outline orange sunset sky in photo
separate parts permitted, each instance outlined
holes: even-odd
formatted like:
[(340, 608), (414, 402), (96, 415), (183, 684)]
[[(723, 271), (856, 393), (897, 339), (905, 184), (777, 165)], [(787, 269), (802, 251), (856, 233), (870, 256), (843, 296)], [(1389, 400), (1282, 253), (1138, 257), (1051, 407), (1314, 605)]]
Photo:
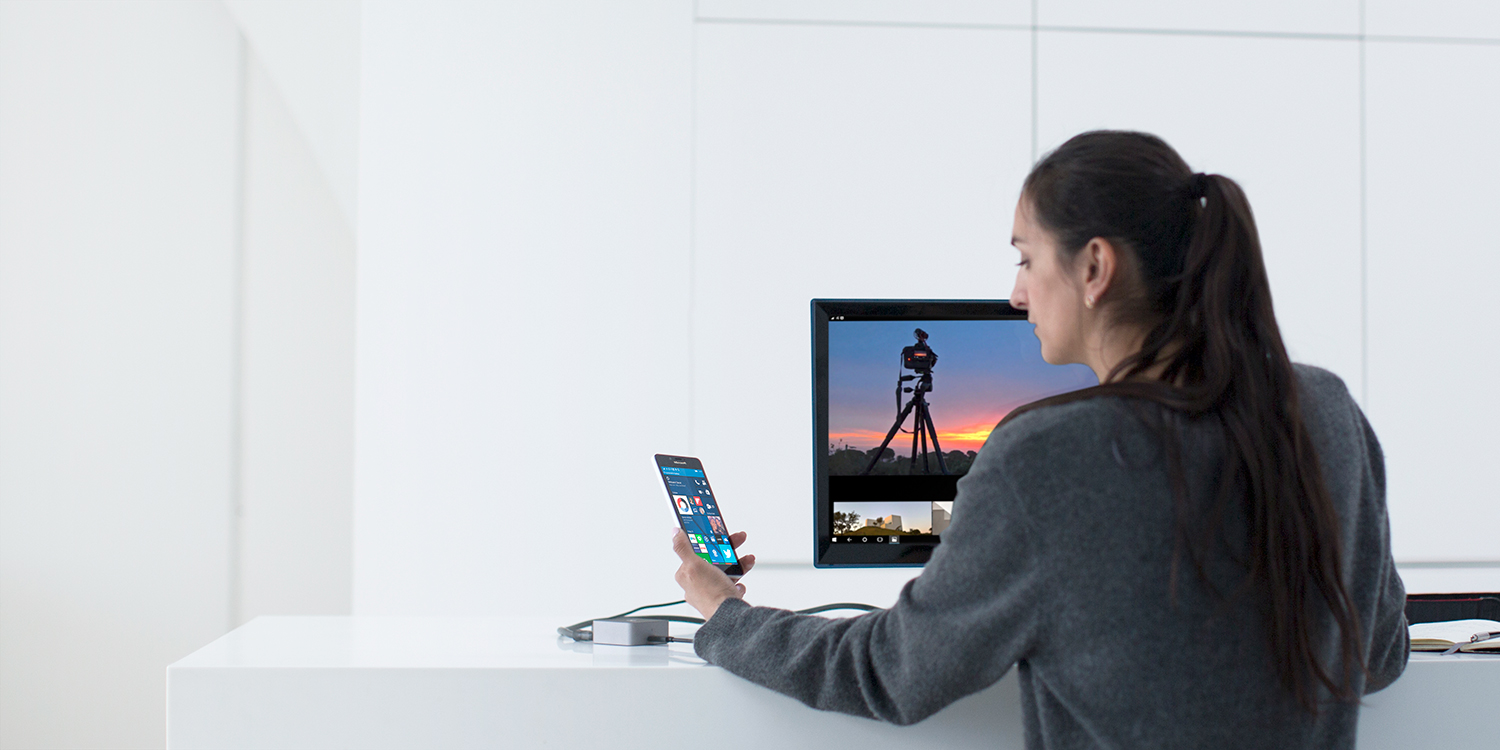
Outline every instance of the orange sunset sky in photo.
[[(1037, 399), (1098, 384), (1091, 370), (1082, 365), (1054, 366), (1044, 362), (1032, 326), (1024, 320), (902, 321), (832, 321), (829, 325), (829, 441), (836, 449), (845, 445), (865, 451), (880, 445), (898, 414), (895, 390), (898, 375), (914, 374), (900, 367), (901, 348), (915, 343), (913, 329), (919, 326), (930, 335), (928, 343), (939, 358), (933, 369), (933, 388), (927, 399), (942, 451), (978, 451), (998, 422), (1013, 409)], [(910, 453), (912, 434), (900, 431), (889, 445), (900, 455)], [(914, 430), (915, 415), (908, 415), (902, 428)], [(904, 406), (912, 395), (902, 392), (900, 404)]]
[[(944, 451), (956, 450), (962, 452), (977, 451), (981, 448), (996, 424), (1010, 411), (1008, 409), (1001, 413), (992, 421), (987, 420), (955, 429), (946, 429), (939, 424), (938, 434), (939, 443)], [(888, 425), (885, 430), (851, 430), (838, 433), (830, 432), (829, 441), (836, 445), (847, 445), (864, 448), (872, 448), (880, 444), (889, 429)], [(909, 448), (911, 436), (905, 432), (897, 434), (890, 444), (894, 448), (904, 445)], [(910, 430), (913, 417), (908, 417), (907, 423), (903, 427)], [(894, 422), (893, 413), (887, 422)]]

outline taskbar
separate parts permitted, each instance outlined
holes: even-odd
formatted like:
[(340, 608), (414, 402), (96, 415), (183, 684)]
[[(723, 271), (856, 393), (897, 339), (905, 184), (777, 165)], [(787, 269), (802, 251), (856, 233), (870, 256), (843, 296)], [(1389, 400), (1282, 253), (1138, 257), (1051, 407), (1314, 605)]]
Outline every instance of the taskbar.
[(865, 533), (856, 535), (848, 534), (838, 534), (828, 537), (829, 544), (839, 545), (854, 545), (885, 544), (894, 545), (911, 544), (932, 545), (940, 542), (940, 536), (933, 534), (871, 534)]

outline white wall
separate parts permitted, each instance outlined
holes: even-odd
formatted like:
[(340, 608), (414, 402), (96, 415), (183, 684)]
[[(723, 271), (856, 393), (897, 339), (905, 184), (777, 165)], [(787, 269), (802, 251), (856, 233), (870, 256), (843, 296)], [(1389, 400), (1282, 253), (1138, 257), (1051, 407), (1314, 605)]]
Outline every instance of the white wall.
[[(1491, 473), (1500, 408), (1493, 374), (1500, 370), (1500, 337), (1492, 320), (1494, 292), (1484, 279), (1500, 248), (1494, 226), (1500, 156), (1500, 45), (1457, 45), (1390, 41), (1368, 44), (1368, 175), (1369, 415), (1388, 456), (1392, 522), (1397, 553), (1415, 559), (1500, 559), (1500, 492)], [(1456, 23), (1446, 30), (1457, 35), (1467, 29)]]
[(275, 86), (277, 98), (284, 102), (305, 150), (310, 154), (352, 235), (358, 205), (359, 37), (360, 0), (223, 0), (243, 32), (255, 56)]
[[(222, 4), (205, 2), (0, 3), (0, 749), (162, 747), (165, 666), (256, 614), (332, 614), (349, 612), (352, 520), (353, 240), (348, 222), (300, 123)], [(282, 30), (305, 14), (283, 5)], [(323, 100), (358, 99), (354, 89)]]
[(1196, 170), (1226, 174), (1240, 182), (1253, 204), (1278, 317), (1292, 359), (1326, 367), (1341, 376), (1357, 399), (1363, 395), (1361, 287), (1359, 49), (1358, 41), (1291, 38), (1250, 38), (1046, 31), (1038, 37), (1038, 141), (1043, 151), (1054, 148), (1076, 133), (1101, 128), (1133, 129), (1156, 133), (1175, 146)]
[(262, 614), (347, 614), (351, 608), (352, 544), (355, 254), (353, 236), (337, 199), (290, 110), (257, 54), (248, 57), (246, 89), (243, 262), (240, 271), (244, 307), (240, 335), (241, 356), (240, 487), (238, 601), (233, 615), (235, 626)]
[(243, 312), (239, 334), (241, 399), (238, 533), (235, 625), (263, 614), (340, 614), (350, 612), (352, 588), (354, 293), (354, 220), (357, 213), (360, 0), (225, 0), (247, 43), (244, 113), (243, 250), (240, 278)]
[(225, 631), (230, 607), (230, 484), (234, 305), (240, 65), (239, 34), (221, 6), (177, 3), (75, 4), (0, 2), (0, 578), (0, 745), (9, 748), (157, 747), (163, 745), (164, 666)]
[(682, 1), (644, 3), (366, 3), (363, 16), (354, 608), (357, 613), (538, 611), (582, 600), (607, 609), (666, 592), (656, 583), (673, 569), (667, 560), (642, 558), (642, 546), (664, 546), (671, 517), (640, 511), (660, 505), (646, 448), (687, 451), (690, 384), (684, 353), (690, 345), (690, 119), (691, 3)]
[[(1434, 325), (1427, 309), (1453, 320), (1482, 315), (1478, 296), (1438, 292), (1447, 264), (1409, 272), (1393, 260), (1415, 243), (1483, 247), (1482, 208), (1497, 197), (1486, 136), (1494, 124), (1493, 20), (1476, 4), (1439, 13), (1473, 24), (1426, 22), (1423, 41), (1393, 41), (1411, 15), (1394, 3), (981, 2), (877, 3), (700, 0), (690, 33), (680, 3), (640, 6), (605, 34), (602, 5), (444, 6), (442, 10), (367, 2), (364, 38), (355, 611), (367, 612), (504, 611), (519, 606), (594, 612), (677, 593), (669, 579), (639, 580), (670, 560), (658, 527), (670, 525), (644, 463), (654, 450), (688, 450), (704, 458), (761, 560), (806, 562), (811, 528), (806, 303), (813, 296), (1005, 297), (1012, 281), (1006, 235), (1016, 190), (1033, 157), (1081, 130), (1106, 126), (1160, 131), (1198, 168), (1240, 179), (1257, 210), (1279, 315), (1294, 358), (1334, 369), (1369, 410), (1387, 444), (1396, 553), (1403, 561), (1500, 561), (1500, 547), (1479, 523), (1460, 530), (1440, 519), (1496, 513), (1494, 490), (1473, 469), (1498, 409), (1478, 380), (1490, 358), (1487, 327)], [(503, 400), (517, 321), (572, 344), (537, 343), (558, 365), (528, 403)], [(553, 476), (567, 476), (566, 518), (607, 519), (583, 565), (564, 540), (501, 534), (504, 524), (557, 529), (558, 506), (532, 502), (556, 487)], [(1393, 203), (1426, 180), (1452, 180), (1455, 198), (1436, 192), (1420, 212)], [(571, 293), (607, 301), (606, 322), (559, 303)], [(572, 450), (575, 424), (599, 425), (600, 448)], [(640, 266), (664, 272), (678, 306), (662, 305), (663, 278), (640, 278)], [(608, 346), (638, 340), (649, 366)], [(1452, 408), (1402, 394), (1431, 392), (1436, 382)], [(592, 563), (626, 573), (601, 586)], [(1441, 132), (1443, 159), (1429, 159), (1424, 145)], [(634, 208), (629, 234), (616, 227), (623, 206)], [(514, 433), (524, 418), (542, 422), (528, 437)], [(619, 89), (636, 93), (631, 107), (617, 111)], [(1411, 299), (1417, 280), (1435, 299)]]

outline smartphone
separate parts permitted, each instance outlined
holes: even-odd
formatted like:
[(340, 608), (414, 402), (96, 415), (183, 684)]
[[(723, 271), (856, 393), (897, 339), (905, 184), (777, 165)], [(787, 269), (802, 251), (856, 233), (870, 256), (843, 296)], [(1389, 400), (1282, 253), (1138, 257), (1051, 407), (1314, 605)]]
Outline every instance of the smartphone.
[(729, 539), (729, 532), (720, 512), (718, 499), (712, 490), (700, 460), (696, 458), (656, 454), (655, 461), (677, 518), (696, 554), (713, 564), (732, 577), (743, 576), (743, 570)]

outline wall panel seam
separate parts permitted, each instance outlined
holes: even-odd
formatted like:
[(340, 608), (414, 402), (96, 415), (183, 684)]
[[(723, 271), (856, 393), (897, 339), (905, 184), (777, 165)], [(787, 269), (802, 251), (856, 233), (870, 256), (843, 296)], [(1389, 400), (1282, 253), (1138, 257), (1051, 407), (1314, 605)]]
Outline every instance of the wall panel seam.
[(238, 126), (236, 136), (236, 155), (233, 194), (235, 203), (231, 271), (231, 346), (228, 502), (228, 586), (227, 631), (239, 626), (243, 586), (241, 525), (243, 508), (244, 382), (246, 335), (246, 254), (249, 112), (249, 63), (248, 42), (241, 30), (239, 34), (238, 77)]
[(1038, 159), (1039, 139), (1039, 119), (1038, 104), (1039, 100), (1038, 75), (1039, 52), (1038, 47), (1039, 38), (1037, 22), (1038, 14), (1038, 0), (1031, 0), (1030, 6), (1031, 18), (1030, 30), (1031, 76), (1031, 116), (1030, 120), (1031, 140), (1031, 162), (1034, 167)]
[[(687, 272), (688, 276), (687, 305), (688, 372), (687, 417), (688, 425), (687, 444), (690, 455), (697, 455), (696, 439), (697, 397), (697, 336), (696, 317), (698, 280), (696, 275), (697, 237), (696, 206), (698, 81), (698, 30), (695, 22), (690, 28), (689, 149), (689, 192), (688, 253)], [(696, 20), (698, 13), (698, 0), (693, 0), (693, 15)]]
[(1369, 375), (1368, 264), (1367, 179), (1367, 126), (1366, 43), (1364, 34), (1366, 18), (1366, 0), (1360, 0), (1359, 9), (1360, 41), (1358, 45), (1358, 101), (1359, 195), (1360, 299), (1361, 370), (1360, 387), (1360, 403), (1367, 411), (1369, 407)]
[(1102, 34), (1113, 35), (1182, 36), (1217, 37), (1259, 39), (1291, 39), (1345, 41), (1357, 41), (1361, 34), (1355, 33), (1283, 32), (1210, 29), (1190, 29), (1107, 27), (1064, 25), (1046, 25), (1038, 24), (1037, 30), (1047, 32)]
[(1427, 36), (1385, 35), (1363, 35), (1363, 40), (1369, 42), (1426, 44), (1472, 46), (1500, 46), (1500, 38)]
[(783, 19), (761, 18), (697, 17), (694, 22), (703, 24), (797, 26), (873, 27), (878, 28), (917, 28), (971, 30), (1002, 30), (1025, 31), (1032, 29), (1032, 24), (1007, 24), (948, 22), (884, 21), (841, 19)]
[(1007, 24), (948, 22), (882, 21), (843, 19), (794, 19), (715, 17), (695, 17), (695, 23), (708, 24), (782, 26), (807, 26), (979, 30), (998, 30), (1044, 32), (1249, 38), (1256, 39), (1290, 39), (1472, 45), (1483, 46), (1500, 46), (1500, 38), (1476, 37), (1389, 35), (1369, 35), (1360, 31), (1353, 33), (1233, 30), (1227, 29), (1182, 29), (1036, 24), (1036, 12), (1033, 7), (1031, 24)]

